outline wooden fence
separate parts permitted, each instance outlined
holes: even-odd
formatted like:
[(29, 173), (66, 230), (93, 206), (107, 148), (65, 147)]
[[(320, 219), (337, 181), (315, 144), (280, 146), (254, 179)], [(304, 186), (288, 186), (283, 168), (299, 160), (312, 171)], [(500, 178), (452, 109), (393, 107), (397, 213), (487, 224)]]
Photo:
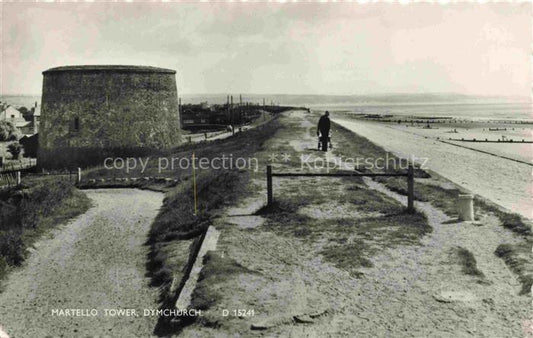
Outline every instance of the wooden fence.
[(8, 188), (12, 187), (17, 186), (20, 184), (20, 171), (16, 172), (0, 172), (0, 189), (4, 188)]
[(7, 173), (19, 171), (26, 171), (33, 168), (37, 166), (37, 160), (35, 159), (28, 159), (28, 161), (11, 162), (3, 163), (0, 166), (0, 173)]
[(267, 178), (267, 205), (271, 206), (273, 202), (273, 193), (272, 178), (275, 177), (364, 177), (362, 176), (371, 177), (407, 177), (408, 192), (408, 196), (407, 212), (412, 213), (415, 211), (414, 206), (414, 170), (412, 165), (410, 164), (406, 173), (360, 173), (356, 172), (350, 173), (273, 173), (271, 165), (267, 165), (267, 170), (266, 174)]
[[(61, 180), (67, 180), (74, 183), (78, 186), (81, 182), (81, 168), (77, 168), (77, 170), (66, 170), (53, 172), (31, 173), (26, 173), (24, 176), (24, 180), (27, 181), (32, 182), (32, 178), (47, 177), (53, 177), (57, 178)], [(22, 174), (24, 171), (24, 169), (20, 169), (18, 170), (10, 170), (0, 171), (0, 189), (5, 189), (7, 188), (20, 186), (22, 182)]]

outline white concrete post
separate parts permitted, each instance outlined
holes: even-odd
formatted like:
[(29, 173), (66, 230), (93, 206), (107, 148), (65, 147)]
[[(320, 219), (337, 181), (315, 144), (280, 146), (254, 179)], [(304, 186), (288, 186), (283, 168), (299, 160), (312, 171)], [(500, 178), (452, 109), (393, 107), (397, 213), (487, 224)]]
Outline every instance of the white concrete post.
[(21, 185), (21, 173), (22, 172), (18, 171), (16, 173), (16, 185), (19, 186)]
[(457, 208), (458, 208), (459, 219), (465, 221), (474, 221), (473, 195), (459, 195), (458, 198)]
[(81, 181), (81, 168), (77, 168), (77, 178), (76, 183), (78, 183), (78, 185)]

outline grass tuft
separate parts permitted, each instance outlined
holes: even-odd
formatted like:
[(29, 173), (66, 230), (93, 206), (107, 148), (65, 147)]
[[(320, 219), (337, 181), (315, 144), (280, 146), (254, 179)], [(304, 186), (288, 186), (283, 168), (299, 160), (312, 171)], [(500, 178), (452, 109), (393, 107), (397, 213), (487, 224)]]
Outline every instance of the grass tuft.
[(495, 255), (503, 259), (506, 264), (517, 276), (522, 285), (522, 288), (520, 294), (525, 295), (530, 294), (533, 283), (533, 270), (531, 263), (532, 255), (530, 251), (531, 246), (531, 242), (513, 245), (509, 244), (500, 244), (495, 251)]
[(473, 254), (468, 250), (462, 247), (456, 247), (454, 251), (458, 259), (459, 263), (462, 268), (462, 272), (467, 275), (483, 278), (485, 277), (483, 273), (477, 268), (477, 263), (475, 258)]
[(355, 269), (362, 267), (368, 268), (373, 267), (373, 264), (368, 257), (373, 253), (370, 246), (361, 239), (357, 239), (350, 243), (338, 243), (342, 245), (331, 245), (323, 249), (321, 253), (326, 260), (334, 263), (337, 267), (349, 271), (352, 276), (358, 278), (362, 276), (363, 274)]

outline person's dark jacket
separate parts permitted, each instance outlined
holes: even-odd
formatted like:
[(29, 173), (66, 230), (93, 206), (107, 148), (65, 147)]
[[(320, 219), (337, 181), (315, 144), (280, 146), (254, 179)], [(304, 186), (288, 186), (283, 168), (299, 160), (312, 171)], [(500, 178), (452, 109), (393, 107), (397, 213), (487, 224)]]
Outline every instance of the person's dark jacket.
[(324, 115), (319, 120), (317, 134), (319, 130), (322, 135), (327, 135), (329, 134), (330, 126), (330, 118)]

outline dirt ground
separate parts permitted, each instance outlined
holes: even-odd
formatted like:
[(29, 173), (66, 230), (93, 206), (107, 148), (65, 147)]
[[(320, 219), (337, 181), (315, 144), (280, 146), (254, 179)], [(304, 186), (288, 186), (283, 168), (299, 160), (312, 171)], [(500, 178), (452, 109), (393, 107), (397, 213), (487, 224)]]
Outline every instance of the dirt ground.
[[(327, 178), (274, 180), (275, 196), (315, 195), (320, 191), (338, 191), (338, 195), (317, 205), (302, 205), (294, 219), (273, 228), (265, 217), (254, 213), (265, 203), (265, 178), (257, 177), (252, 180), (253, 192), (236, 207), (227, 209), (224, 216), (216, 220), (214, 226), (221, 231), (216, 252), (223, 258), (241, 267), (239, 272), (213, 281), (209, 286), (216, 295), (216, 301), (196, 323), (185, 328), (180, 335), (188, 337), (209, 336), (360, 337), (386, 336), (395, 337), (521, 337), (531, 335), (532, 312), (529, 295), (519, 295), (520, 283), (494, 251), (500, 243), (517, 243), (523, 239), (500, 226), (497, 219), (487, 215), (475, 224), (462, 222), (452, 219), (428, 203), (416, 203), (416, 208), (424, 214), (432, 230), (416, 242), (399, 239), (387, 244), (387, 238), (370, 238), (364, 234), (348, 235), (348, 241), (370, 247), (369, 264), (357, 264), (357, 275), (349, 266), (351, 257), (347, 252), (343, 267), (325, 259), (322, 252), (336, 240), (329, 235), (319, 236), (305, 236), (283, 230), (284, 225), (288, 230), (301, 216), (315, 223), (340, 224), (349, 218), (362, 225), (377, 214), (362, 213), (341, 196), (346, 192), (342, 181)], [(289, 134), (278, 135), (265, 145), (265, 155), (289, 144), (297, 153), (303, 151), (331, 162), (336, 152), (325, 154), (315, 151), (314, 125), (306, 114), (292, 112), (283, 118), (294, 127)], [(362, 193), (375, 192), (405, 205), (405, 198), (370, 179), (364, 179)], [(469, 251), (474, 258), (476, 273), (465, 273), (456, 255), (460, 250)], [(379, 231), (371, 234), (379, 237)]]
[[(7, 280), (4, 290), (0, 295), (0, 327), (12, 337), (34, 337), (119, 336), (123, 337), (150, 336), (158, 317), (143, 316), (143, 309), (157, 309), (157, 289), (148, 287), (149, 280), (145, 276), (145, 267), (147, 248), (144, 244), (152, 221), (163, 201), (163, 194), (154, 192), (129, 189), (86, 190), (94, 205), (89, 211), (50, 233), (48, 237), (37, 242), (30, 257), (21, 268), (11, 274)], [(112, 316), (110, 311), (106, 317), (105, 309), (135, 309), (138, 317), (131, 312), (122, 316)], [(54, 314), (53, 310), (81, 309), (80, 316), (62, 316), (60, 312)], [(96, 316), (87, 316), (91, 310), (99, 311)]]

